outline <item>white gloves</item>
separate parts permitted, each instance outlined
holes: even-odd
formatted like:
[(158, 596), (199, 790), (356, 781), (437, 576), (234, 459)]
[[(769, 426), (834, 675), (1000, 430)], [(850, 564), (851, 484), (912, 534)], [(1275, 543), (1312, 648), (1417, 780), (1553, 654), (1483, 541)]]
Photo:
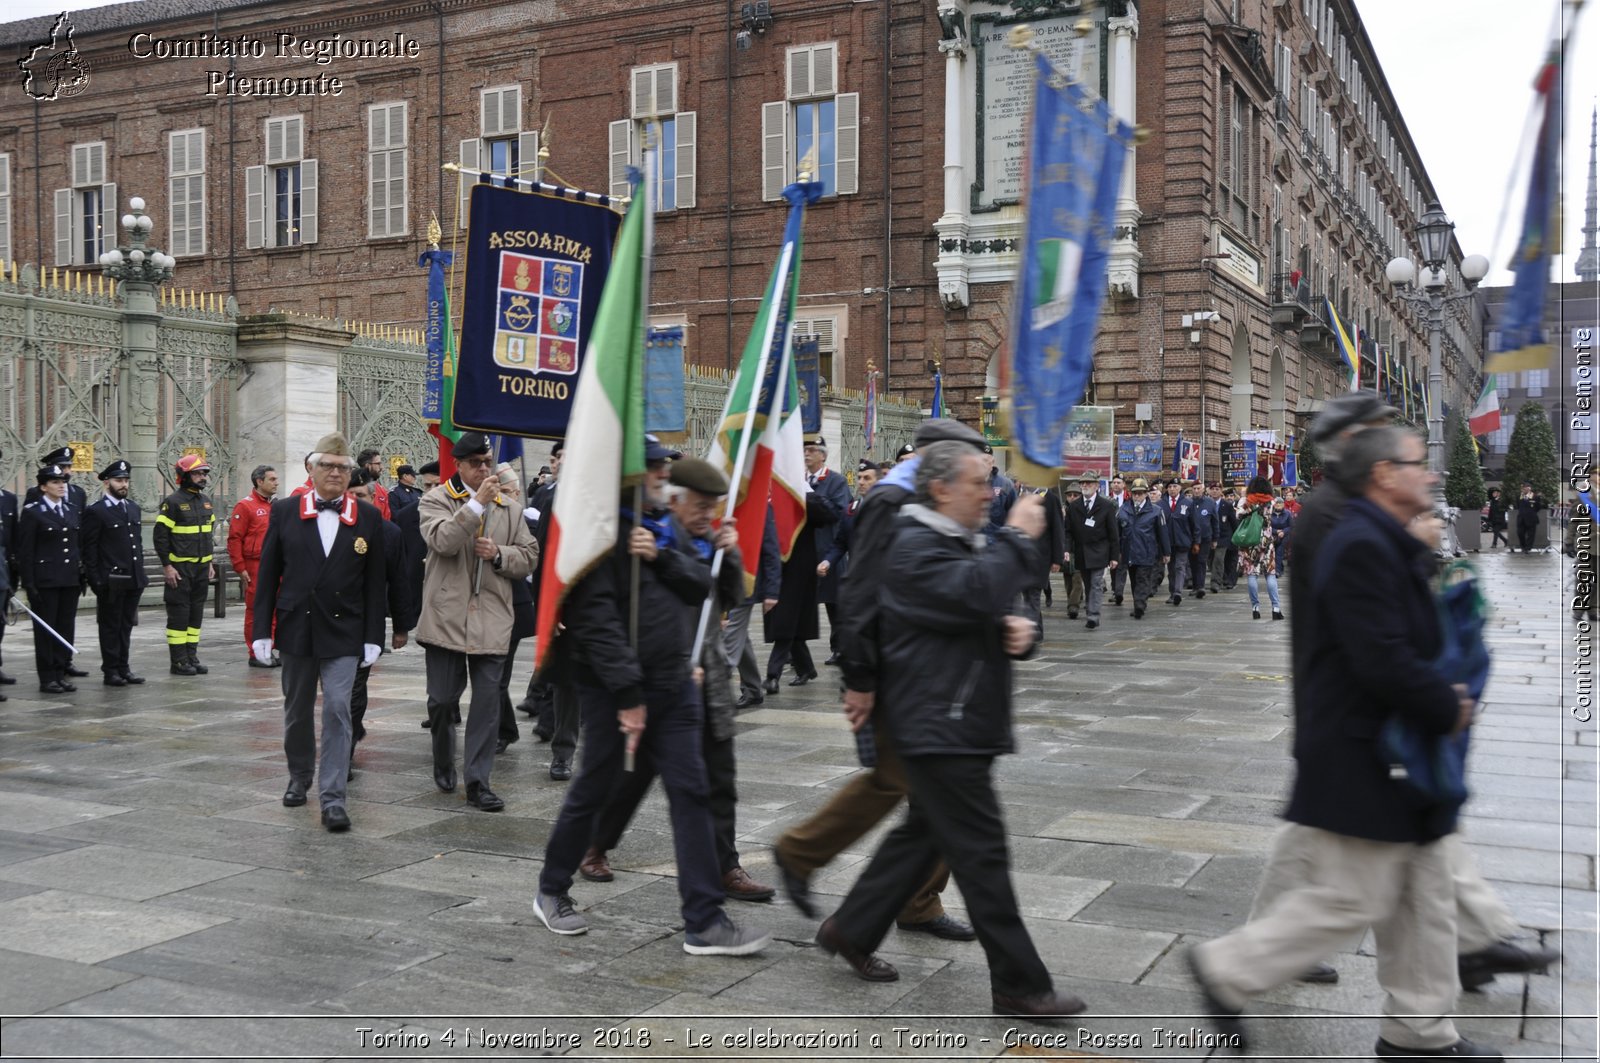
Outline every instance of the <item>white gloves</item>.
[(364, 644), (363, 649), (363, 658), (361, 663), (361, 667), (369, 667), (374, 664), (381, 654), (381, 646), (377, 644)]
[(273, 642), (271, 638), (253, 640), (251, 644), (251, 651), (255, 659), (262, 661), (270, 661), (272, 657)]

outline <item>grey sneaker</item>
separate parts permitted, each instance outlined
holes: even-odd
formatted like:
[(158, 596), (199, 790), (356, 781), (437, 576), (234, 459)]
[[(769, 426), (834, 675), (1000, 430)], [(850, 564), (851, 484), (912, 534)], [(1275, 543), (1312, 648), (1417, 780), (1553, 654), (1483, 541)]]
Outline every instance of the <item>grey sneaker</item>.
[(547, 928), (554, 933), (567, 936), (577, 935), (586, 933), (588, 928), (586, 919), (576, 911), (571, 897), (566, 894), (555, 895), (540, 893), (535, 897), (534, 908), (535, 912)]
[(770, 942), (770, 934), (738, 927), (724, 914), (719, 920), (701, 932), (686, 932), (683, 947), (686, 953), (698, 955), (749, 955), (762, 951)]

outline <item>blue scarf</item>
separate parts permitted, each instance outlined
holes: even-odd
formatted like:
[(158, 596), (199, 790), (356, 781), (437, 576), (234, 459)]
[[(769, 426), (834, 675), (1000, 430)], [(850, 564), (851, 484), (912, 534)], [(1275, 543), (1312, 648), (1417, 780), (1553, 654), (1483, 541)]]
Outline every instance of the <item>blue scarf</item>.
[[(670, 513), (662, 512), (654, 515), (647, 513), (639, 521), (641, 527), (648, 529), (654, 537), (658, 550), (676, 549), (677, 541)], [(711, 541), (691, 536), (690, 544), (702, 560), (709, 561), (713, 555), (713, 546)], [(620, 510), (620, 517), (625, 526), (633, 524), (635, 517), (632, 508), (624, 506)]]

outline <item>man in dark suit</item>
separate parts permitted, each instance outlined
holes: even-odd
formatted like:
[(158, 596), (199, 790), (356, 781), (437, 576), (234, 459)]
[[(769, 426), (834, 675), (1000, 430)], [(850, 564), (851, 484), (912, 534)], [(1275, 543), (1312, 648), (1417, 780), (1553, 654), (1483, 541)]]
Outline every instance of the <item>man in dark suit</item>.
[(129, 657), (132, 627), (137, 625), (140, 596), (150, 580), (144, 569), (140, 508), (129, 496), (131, 467), (126, 460), (115, 461), (98, 475), (105, 487), (103, 497), (84, 511), (82, 518), (82, 542), (84, 566), (90, 586), (97, 598), (97, 619), (105, 685), (117, 687), (142, 683), (146, 680), (130, 671)]
[(1103, 573), (1108, 567), (1114, 571), (1118, 566), (1121, 555), (1118, 514), (1118, 507), (1108, 498), (1098, 493), (1099, 480), (1092, 476), (1080, 478), (1081, 499), (1066, 506), (1066, 519), (1070, 544), (1070, 561), (1084, 581), (1085, 597), (1086, 628), (1091, 630), (1099, 627), (1103, 590)]
[(81, 593), (80, 511), (66, 501), (69, 473), (62, 465), (50, 465), (39, 470), (37, 477), (40, 498), (24, 507), (19, 517), (17, 543), (19, 584), (24, 588), (35, 616), (34, 631), (35, 653), (42, 693), (68, 693), (77, 689), (68, 679), (72, 651), (68, 646), (75, 637), (76, 602)]
[[(807, 641), (820, 633), (815, 609), (819, 601), (826, 604), (832, 630), (840, 627), (836, 603), (838, 584), (837, 577), (820, 578), (816, 569), (831, 548), (838, 524), (850, 505), (850, 491), (843, 475), (827, 469), (827, 443), (819, 436), (805, 440), (804, 457), (810, 489), (805, 498), (806, 525), (788, 559), (782, 565), (778, 604), (764, 615), (764, 635), (773, 646), (766, 665), (765, 693), (776, 693), (784, 666), (792, 662), (795, 674), (789, 685), (798, 687), (818, 677)], [(837, 636), (830, 633), (831, 662), (836, 664), (839, 650)]]
[[(376, 508), (347, 494), (346, 488), (356, 467), (344, 436), (334, 432), (320, 439), (311, 459), (313, 488), (303, 495), (274, 501), (259, 568), (254, 632), (274, 633), (282, 658), (282, 683), (285, 694), (285, 752), (291, 777), (282, 804), (293, 807), (305, 804), (318, 757), (314, 713), (319, 679), (322, 687), (323, 721), (321, 759), (318, 769), (322, 824), (331, 832), (350, 829), (344, 799), (352, 746), (351, 693), (358, 667), (370, 667), (380, 655), (385, 623), (386, 585), (384, 523)], [(258, 638), (252, 650), (259, 659), (271, 657), (273, 637)]]
[[(16, 549), (19, 508), (16, 494), (0, 486), (0, 550), (5, 556), (0, 562), (6, 569), (0, 576), (0, 582), (4, 582), (4, 589), (0, 591), (0, 609), (4, 608), (11, 595), (18, 586)], [(0, 685), (11, 685), (15, 683), (15, 678), (0, 669)], [(7, 625), (0, 623), (0, 639), (2, 639)]]

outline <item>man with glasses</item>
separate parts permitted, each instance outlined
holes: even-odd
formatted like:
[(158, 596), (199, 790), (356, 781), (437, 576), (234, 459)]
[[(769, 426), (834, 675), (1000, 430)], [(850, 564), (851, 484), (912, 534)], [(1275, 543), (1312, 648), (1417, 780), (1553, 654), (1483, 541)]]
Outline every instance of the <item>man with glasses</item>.
[[(285, 700), (284, 749), (291, 777), (281, 803), (290, 807), (305, 805), (314, 767), (318, 778), (322, 823), (329, 831), (342, 832), (351, 828), (344, 801), (352, 747), (351, 694), (358, 667), (370, 667), (380, 654), (384, 631), (386, 596), (385, 543), (382, 518), (375, 508), (346, 492), (355, 465), (344, 437), (336, 432), (321, 438), (310, 458), (312, 490), (274, 502), (259, 562), (254, 624), (258, 637), (251, 648), (255, 658), (271, 658), (275, 639), (281, 654)], [(319, 681), (322, 689), (322, 745), (319, 765), (314, 715)]]
[(536, 571), (539, 551), (517, 500), (502, 496), (488, 438), (479, 432), (464, 433), (451, 450), (457, 465), (456, 474), (426, 495), (419, 504), (421, 533), (428, 551), (422, 611), (415, 635), (425, 651), (428, 711), (433, 740), (434, 784), (445, 793), (455, 792), (456, 717), (462, 693), (470, 680), (472, 690), (462, 759), (468, 802), (484, 812), (501, 812), (505, 804), (489, 787), (500, 718), (500, 680), (514, 625), (513, 584)]

